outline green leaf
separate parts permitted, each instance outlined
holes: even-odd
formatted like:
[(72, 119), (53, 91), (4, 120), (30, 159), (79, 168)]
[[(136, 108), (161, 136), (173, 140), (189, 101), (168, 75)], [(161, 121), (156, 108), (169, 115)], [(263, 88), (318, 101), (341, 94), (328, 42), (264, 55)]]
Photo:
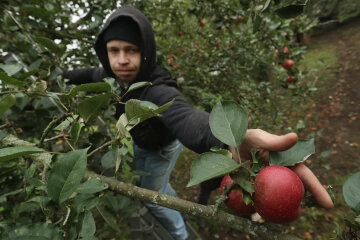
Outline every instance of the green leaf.
[(207, 180), (220, 176), (222, 176), (231, 172), (240, 167), (241, 165), (237, 163), (232, 159), (225, 156), (221, 154), (211, 153), (203, 153), (193, 162), (191, 167), (190, 174), (190, 180), (186, 187), (193, 186)]
[(63, 131), (67, 129), (70, 125), (72, 123), (78, 118), (78, 115), (74, 115), (70, 117), (68, 117), (62, 122), (57, 126), (54, 129), (54, 130)]
[(0, 81), (8, 85), (15, 86), (20, 88), (24, 88), (25, 84), (24, 82), (18, 80), (18, 79), (11, 77), (6, 74), (2, 72), (0, 72)]
[(261, 11), (262, 12), (266, 11), (268, 8), (272, 0), (267, 0)]
[(39, 153), (44, 152), (44, 150), (36, 147), (30, 147), (20, 146), (18, 147), (9, 147), (0, 149), (0, 162), (9, 160), (17, 158), (23, 156), (35, 153)]
[(6, 234), (7, 235), (5, 239), (10, 240), (61, 240), (63, 239), (60, 230), (50, 223), (37, 223), (33, 224), (29, 224), (25, 225), (17, 226)]
[(270, 152), (269, 157), (270, 164), (275, 165), (288, 166), (292, 166), (296, 164), (297, 163), (303, 162), (310, 156), (315, 153), (315, 149), (314, 140), (313, 138), (311, 139), (306, 141), (302, 140), (299, 140), (294, 146), (289, 149), (285, 151), (279, 152)]
[(111, 151), (106, 152), (103, 156), (101, 160), (101, 164), (103, 168), (107, 169), (115, 167), (116, 154), (113, 150), (109, 150)]
[(356, 212), (356, 214), (360, 214), (360, 172), (358, 172), (352, 176), (347, 180), (343, 186), (343, 194), (345, 201), (352, 210)]
[(30, 202), (34, 202), (39, 204), (42, 208), (46, 206), (51, 199), (52, 198), (50, 198), (46, 196), (36, 196), (27, 201)]
[(126, 93), (130, 92), (135, 90), (146, 86), (151, 85), (151, 82), (137, 82), (135, 83), (130, 85), (130, 86)]
[(262, 19), (262, 17), (260, 15), (256, 14), (255, 15), (253, 21), (253, 32), (257, 32), (259, 29), (261, 25)]
[(247, 115), (245, 111), (241, 106), (234, 102), (230, 101), (227, 101), (223, 103), (219, 102), (215, 105), (210, 114), (209, 121), (210, 126), (211, 130), (215, 137), (224, 143), (231, 146), (236, 147), (240, 145), (244, 138), (247, 130), (248, 124), (248, 120)]
[(116, 124), (117, 132), (117, 138), (125, 138), (129, 136), (130, 136), (130, 134), (129, 132), (131, 128), (131, 126), (130, 126), (125, 113), (123, 113), (119, 118)]
[(100, 94), (87, 99), (81, 102), (78, 106), (78, 110), (79, 114), (84, 120), (87, 123), (93, 120), (100, 114), (102, 110), (108, 106), (110, 102), (111, 96), (107, 94), (106, 95), (102, 94)]
[(84, 237), (83, 237), (79, 240), (97, 240), (99, 239), (94, 236), (86, 236)]
[(115, 169), (115, 173), (118, 172), (122, 159), (122, 155), (121, 155), (118, 147), (116, 146), (118, 145), (113, 145), (112, 148), (115, 153), (116, 157)]
[(80, 150), (75, 150), (58, 156), (58, 160), (54, 164), (50, 174), (47, 186), (48, 194), (54, 201), (61, 203), (69, 198), (77, 189), (84, 174), (86, 168), (87, 160), (87, 153), (88, 149), (82, 149)]
[(13, 64), (0, 64), (0, 68), (5, 71), (7, 75), (11, 76), (17, 73), (22, 69), (22, 65), (20, 63), (17, 63)]
[(278, 9), (274, 12), (281, 18), (286, 18), (284, 19), (294, 18), (303, 13), (306, 5), (302, 4), (294, 4), (296, 5), (291, 5), (281, 8)]
[(239, 172), (235, 174), (232, 174), (230, 175), (232, 179), (240, 185), (240, 187), (249, 193), (250, 193), (254, 192), (254, 188), (251, 182), (250, 181), (251, 172), (247, 169), (243, 167), (241, 167), (240, 169), (239, 167)]
[(76, 191), (76, 192), (84, 194), (90, 194), (99, 192), (104, 190), (108, 188), (108, 184), (105, 183), (98, 179), (90, 179), (80, 185)]
[(232, 154), (229, 150), (215, 147), (214, 147), (210, 149), (212, 152), (219, 154), (221, 154), (230, 158), (232, 158)]
[(80, 122), (76, 122), (72, 127), (70, 133), (74, 143), (75, 143), (75, 145), (78, 140), (81, 130), (85, 125), (84, 124)]
[(174, 100), (171, 101), (159, 107), (156, 105), (150, 102), (146, 101), (142, 101), (135, 99), (131, 99), (125, 103), (125, 109), (126, 117), (131, 125), (135, 125), (150, 118), (155, 117), (159, 117), (163, 116), (160, 113), (164, 111), (168, 108), (170, 107)]
[(24, 73), (19, 76), (19, 79), (23, 80), (35, 74), (36, 73), (37, 73), (41, 70), (37, 69), (33, 69), (33, 70)]
[(107, 224), (114, 230), (119, 233), (120, 231), (118, 224), (117, 226), (116, 220), (113, 216), (112, 214), (111, 214), (103, 208), (99, 206), (96, 206), (96, 208)]
[(83, 237), (93, 236), (94, 235), (96, 231), (96, 227), (94, 218), (91, 212), (90, 211), (86, 211), (84, 217), (82, 221), (82, 225), (80, 233), (80, 236)]
[(108, 83), (104, 82), (100, 82), (96, 83), (89, 83), (76, 86), (71, 89), (69, 94), (64, 96), (71, 98), (75, 97), (78, 92), (107, 92), (111, 91), (111, 87)]
[(61, 47), (52, 40), (48, 38), (44, 37), (36, 37), (35, 39), (34, 37), (35, 42), (36, 42), (47, 49), (49, 51), (56, 54), (58, 56), (60, 56), (65, 52), (65, 48)]
[(11, 107), (16, 103), (16, 96), (14, 94), (11, 94), (7, 95), (5, 97), (1, 98), (0, 103), (0, 116), (1, 118), (3, 114)]
[(120, 95), (121, 93), (121, 89), (120, 85), (114, 78), (108, 77), (106, 78), (104, 78), (103, 81), (110, 85), (111, 88), (113, 93)]
[(65, 111), (68, 111), (67, 107), (64, 105), (57, 94), (49, 92), (45, 92), (45, 96), (47, 96), (53, 99), (56, 103), (57, 104), (62, 107)]

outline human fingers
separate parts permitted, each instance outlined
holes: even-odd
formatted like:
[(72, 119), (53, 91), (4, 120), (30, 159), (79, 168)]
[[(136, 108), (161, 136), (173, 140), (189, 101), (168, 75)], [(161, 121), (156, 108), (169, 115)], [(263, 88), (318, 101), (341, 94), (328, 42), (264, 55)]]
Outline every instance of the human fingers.
[(299, 163), (294, 166), (290, 168), (296, 173), (303, 183), (306, 189), (308, 189), (312, 194), (317, 202), (323, 207), (327, 209), (330, 209), (334, 207), (333, 201), (332, 200), (330, 196), (326, 190), (321, 184), (318, 179), (311, 170), (302, 163)]
[(271, 134), (263, 130), (259, 129), (249, 129), (246, 134), (244, 141), (249, 147), (254, 148), (263, 149), (271, 151), (283, 151), (288, 149), (294, 145), (295, 145), (298, 140), (298, 137), (296, 133), (290, 133), (283, 135), (277, 135)]

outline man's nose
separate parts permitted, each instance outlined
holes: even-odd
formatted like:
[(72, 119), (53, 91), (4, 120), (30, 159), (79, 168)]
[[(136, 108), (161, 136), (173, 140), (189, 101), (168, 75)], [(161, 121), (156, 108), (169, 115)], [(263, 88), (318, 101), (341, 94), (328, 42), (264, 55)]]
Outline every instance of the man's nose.
[(120, 51), (118, 59), (118, 62), (121, 64), (126, 64), (130, 61), (129, 60), (126, 53), (124, 51)]

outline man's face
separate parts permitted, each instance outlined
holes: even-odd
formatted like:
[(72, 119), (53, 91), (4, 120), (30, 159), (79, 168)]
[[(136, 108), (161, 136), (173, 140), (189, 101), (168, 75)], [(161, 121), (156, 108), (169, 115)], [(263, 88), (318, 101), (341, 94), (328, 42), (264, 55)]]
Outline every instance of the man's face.
[(129, 42), (121, 40), (112, 40), (107, 42), (106, 46), (107, 48), (107, 52), (110, 65), (113, 72), (118, 78), (119, 80), (123, 82), (124, 86), (127, 87), (132, 83), (133, 83), (138, 75), (140, 69), (141, 59), (141, 53), (139, 48), (135, 45)]

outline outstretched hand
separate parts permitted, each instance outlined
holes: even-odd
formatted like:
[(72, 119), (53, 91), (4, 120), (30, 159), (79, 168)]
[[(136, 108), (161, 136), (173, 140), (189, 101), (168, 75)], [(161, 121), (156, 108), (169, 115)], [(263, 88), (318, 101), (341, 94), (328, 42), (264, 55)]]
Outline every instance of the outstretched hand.
[[(290, 133), (280, 136), (271, 134), (267, 132), (260, 129), (248, 129), (245, 136), (243, 143), (239, 147), (240, 156), (242, 160), (251, 160), (251, 155), (250, 150), (254, 148), (258, 149), (260, 151), (260, 155), (263, 160), (268, 161), (269, 151), (282, 151), (286, 150), (295, 145), (298, 140), (298, 136), (294, 133)], [(333, 207), (334, 205), (329, 195), (326, 190), (321, 184), (318, 179), (311, 170), (302, 163), (299, 163), (294, 166), (290, 167), (298, 176), (302, 181), (304, 185), (312, 194), (318, 203), (324, 208), (329, 209)], [(229, 147), (235, 161), (239, 162), (239, 158), (236, 149), (233, 147)]]

